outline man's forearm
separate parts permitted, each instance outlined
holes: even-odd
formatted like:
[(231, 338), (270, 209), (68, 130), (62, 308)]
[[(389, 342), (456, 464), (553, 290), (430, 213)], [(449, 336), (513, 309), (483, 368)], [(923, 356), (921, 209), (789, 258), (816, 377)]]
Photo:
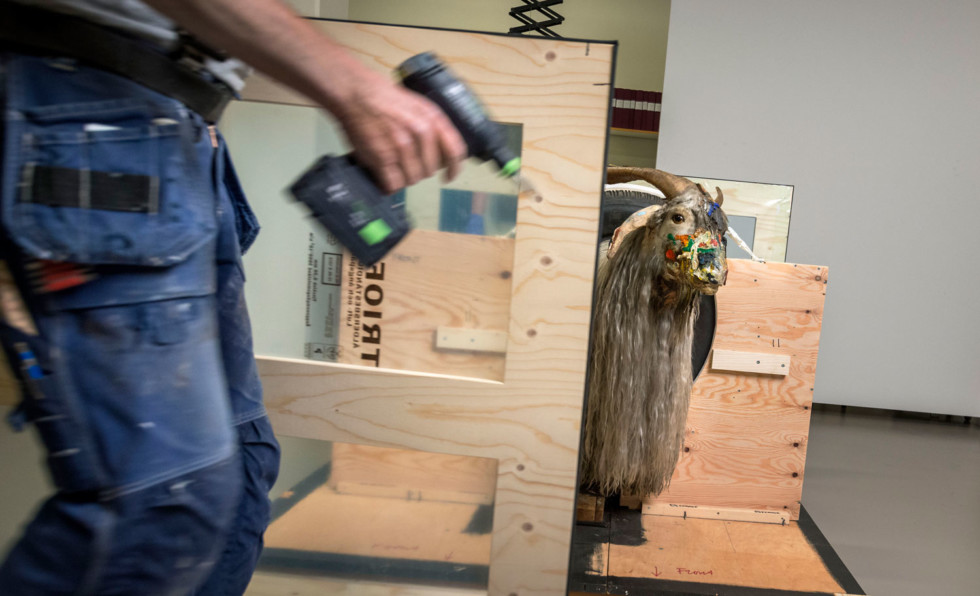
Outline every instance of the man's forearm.
[(351, 79), (350, 73), (362, 67), (337, 43), (319, 33), (305, 20), (277, 0), (145, 0), (148, 4), (179, 23), (198, 38), (241, 59), (260, 71), (304, 94), (341, 118), (346, 106), (356, 99), (360, 82)]

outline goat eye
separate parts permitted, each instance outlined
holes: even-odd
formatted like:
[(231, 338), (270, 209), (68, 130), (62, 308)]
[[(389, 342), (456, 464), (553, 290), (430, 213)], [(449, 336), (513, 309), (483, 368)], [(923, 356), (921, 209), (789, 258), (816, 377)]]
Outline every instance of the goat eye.
[(684, 223), (685, 219), (684, 215), (677, 213), (676, 213), (671, 216), (671, 220), (676, 224)]

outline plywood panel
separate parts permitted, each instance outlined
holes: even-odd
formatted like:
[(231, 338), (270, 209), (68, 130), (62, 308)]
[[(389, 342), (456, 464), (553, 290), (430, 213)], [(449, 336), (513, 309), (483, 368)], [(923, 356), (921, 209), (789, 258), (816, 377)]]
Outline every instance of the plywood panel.
[(509, 330), (512, 270), (514, 265), (514, 239), (421, 230), (414, 230), (378, 265), (366, 269), (354, 259), (344, 258), (345, 270), (341, 285), (341, 312), (338, 362), (404, 370), (449, 374), (503, 381), (505, 359), (500, 351), (484, 350), (477, 353), (438, 346), (437, 330), (440, 326), (486, 332)]
[(662, 505), (677, 504), (721, 508), (788, 512), (792, 519), (798, 519), (820, 331), (828, 274), (827, 267), (778, 263), (757, 263), (746, 260), (731, 260), (727, 285), (717, 295), (717, 326), (713, 349), (766, 354), (789, 360), (787, 375), (777, 375), (728, 372), (709, 368), (695, 381), (684, 449), (668, 490), (656, 498), (647, 498), (644, 512), (664, 511)]
[(497, 473), (495, 460), (454, 455), (420, 452), (335, 442), (332, 453), (331, 472), (328, 482), (329, 486), (338, 493), (389, 497), (403, 499), (492, 505)]
[(643, 515), (643, 532), (647, 542), (637, 546), (609, 544), (608, 576), (630, 578), (650, 578), (697, 583), (720, 584), (765, 589), (828, 593), (838, 593), (843, 591), (796, 523), (777, 525), (732, 521), (723, 521)]
[(455, 562), (463, 564), (486, 565), (490, 559), (491, 536), (487, 534), (466, 533), (466, 530), (477, 510), (477, 505), (431, 501), (403, 500), (338, 493), (322, 484), (270, 525), (265, 535), (265, 548), (298, 550), (310, 553), (330, 553), (389, 559), (405, 559), (423, 561)]
[[(493, 458), (498, 461), (489, 585), (490, 594), (564, 594), (575, 499), (575, 485), (595, 256), (614, 45), (318, 21), (316, 25), (353, 50), (365, 62), (385, 74), (411, 54), (433, 49), (472, 85), (498, 120), (522, 124), (524, 174), (534, 185), (519, 195), (510, 284), (510, 313), (503, 330), (509, 333), (501, 380), (474, 380), (455, 370), (440, 374), (405, 372), (265, 357), (259, 361), (269, 408), (278, 432), (303, 437)], [(250, 99), (307, 103), (305, 99), (260, 85), (249, 85)], [(265, 283), (257, 275), (250, 275), (251, 283)]]

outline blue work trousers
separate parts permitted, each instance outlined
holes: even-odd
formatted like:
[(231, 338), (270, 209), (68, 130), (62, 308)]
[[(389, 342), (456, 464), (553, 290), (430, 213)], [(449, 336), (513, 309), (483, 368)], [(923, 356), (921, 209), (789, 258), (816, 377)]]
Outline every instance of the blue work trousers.
[(42, 506), (0, 568), (0, 595), (241, 595), (252, 574), (269, 518), (268, 493), (278, 473), (279, 449), (263, 407), (243, 289), (242, 253), (259, 229), (238, 184), (221, 137), (183, 104), (123, 78), (64, 59), (0, 53), (0, 101), (3, 105), (0, 254), (23, 302), (20, 306), (8, 283), (0, 294), (0, 335), (8, 359), (22, 381), (23, 401), (13, 418), (34, 425), (47, 451), (48, 467), (57, 490)]

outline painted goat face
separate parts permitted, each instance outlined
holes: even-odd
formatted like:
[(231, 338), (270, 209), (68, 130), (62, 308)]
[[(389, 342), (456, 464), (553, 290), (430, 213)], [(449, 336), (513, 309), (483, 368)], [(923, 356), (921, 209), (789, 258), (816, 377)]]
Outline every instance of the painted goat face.
[(727, 276), (726, 243), (725, 236), (728, 226), (727, 218), (721, 208), (707, 193), (692, 189), (668, 201), (662, 206), (652, 206), (636, 212), (615, 232), (607, 255), (611, 258), (617, 246), (626, 235), (642, 227), (647, 236), (645, 244), (651, 252), (663, 257), (667, 276), (675, 282), (689, 286), (701, 293), (712, 295), (725, 283)]
[(727, 218), (721, 208), (705, 193), (690, 192), (680, 196), (668, 202), (657, 215), (660, 221), (652, 228), (657, 248), (663, 252), (668, 268), (678, 282), (685, 283), (706, 294), (714, 294), (727, 280), (726, 240), (725, 235), (728, 227)]

